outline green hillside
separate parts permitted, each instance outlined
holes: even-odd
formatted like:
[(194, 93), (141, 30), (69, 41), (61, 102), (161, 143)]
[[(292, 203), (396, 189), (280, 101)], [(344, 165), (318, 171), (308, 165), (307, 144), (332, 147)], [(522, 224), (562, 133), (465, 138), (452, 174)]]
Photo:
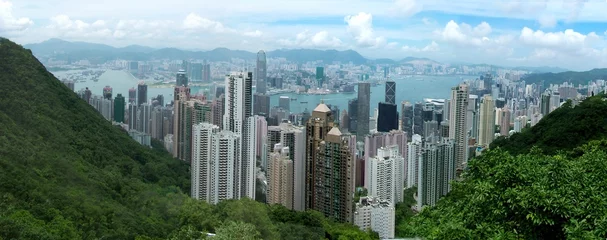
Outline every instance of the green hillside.
[(551, 84), (561, 84), (564, 82), (568, 82), (573, 84), (576, 86), (579, 84), (588, 84), (589, 81), (600, 79), (607, 79), (607, 69), (603, 68), (601, 69), (593, 69), (589, 71), (579, 72), (570, 71), (555, 73), (538, 73), (530, 74), (522, 78), (527, 84), (535, 83), (538, 84), (544, 81), (544, 87), (548, 86)]
[(189, 171), (187, 165), (173, 158), (161, 148), (149, 149), (138, 144), (119, 128), (113, 126), (91, 107), (49, 73), (29, 51), (5, 39), (0, 39), (0, 239), (200, 239), (204, 232), (217, 232), (215, 239), (317, 239), (325, 237), (329, 239), (375, 239), (377, 234), (363, 232), (350, 225), (333, 223), (312, 211), (297, 213), (275, 206), (269, 206), (249, 200), (227, 201), (216, 206), (190, 199), (184, 192), (189, 192)]
[(529, 130), (495, 142), (490, 150), (485, 152), (479, 157), (470, 160), (462, 181), (453, 183), (451, 192), (439, 201), (435, 207), (428, 208), (397, 227), (402, 237), (423, 237), (427, 239), (605, 239), (607, 235), (607, 133), (606, 124), (607, 104), (602, 95), (588, 99), (573, 108), (568, 104), (550, 114), (538, 124)]
[(534, 146), (549, 154), (554, 154), (560, 150), (566, 151), (571, 150), (591, 140), (597, 140), (607, 137), (607, 102), (603, 99), (603, 95), (589, 98), (574, 107), (568, 102), (545, 117), (532, 128), (522, 132), (514, 134), (508, 138), (497, 138), (489, 147), (494, 148), (499, 147), (513, 154), (527, 153)]

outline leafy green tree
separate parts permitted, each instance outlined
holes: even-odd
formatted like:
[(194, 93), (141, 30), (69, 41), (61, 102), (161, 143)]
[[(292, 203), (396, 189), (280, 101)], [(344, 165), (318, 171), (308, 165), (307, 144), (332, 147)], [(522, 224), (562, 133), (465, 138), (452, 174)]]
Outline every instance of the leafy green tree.
[(218, 228), (216, 236), (213, 237), (213, 239), (222, 240), (251, 240), (262, 239), (260, 233), (253, 224), (241, 222), (228, 221)]

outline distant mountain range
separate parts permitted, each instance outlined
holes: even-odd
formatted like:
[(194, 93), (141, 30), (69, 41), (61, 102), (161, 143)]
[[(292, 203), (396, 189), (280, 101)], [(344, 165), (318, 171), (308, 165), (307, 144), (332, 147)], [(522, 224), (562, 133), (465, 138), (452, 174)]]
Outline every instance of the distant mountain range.
[(561, 84), (565, 82), (568, 82), (576, 86), (579, 84), (588, 84), (589, 81), (600, 79), (607, 80), (607, 68), (602, 68), (598, 69), (593, 69), (589, 71), (579, 72), (569, 71), (557, 73), (539, 73), (526, 75), (522, 79), (528, 84), (534, 83), (539, 84), (543, 82), (544, 86), (548, 86), (551, 84)]
[[(248, 60), (255, 60), (257, 53), (240, 50), (232, 50), (225, 48), (218, 48), (208, 51), (192, 51), (173, 48), (165, 48), (157, 49), (145, 46), (134, 45), (118, 48), (103, 44), (83, 42), (72, 42), (54, 38), (40, 43), (30, 44), (23, 45), (26, 48), (31, 49), (36, 56), (51, 56), (58, 60), (74, 61), (86, 59), (94, 63), (102, 63), (109, 60), (120, 59), (139, 61), (144, 61), (156, 59), (196, 59), (214, 61), (228, 61), (234, 58), (238, 58)], [(425, 58), (407, 57), (400, 60), (396, 60), (383, 58), (379, 59), (372, 59), (366, 58), (354, 50), (347, 50), (343, 51), (333, 50), (299, 49), (280, 49), (272, 51), (266, 52), (267, 57), (274, 58), (284, 58), (290, 61), (300, 63), (312, 61), (323, 61), (324, 63), (341, 62), (351, 62), (358, 65), (363, 64), (408, 65), (421, 65), (442, 64), (432, 59)], [(535, 73), (550, 72), (564, 72), (569, 70), (555, 67), (517, 67), (513, 69), (530, 71)], [(473, 66), (488, 66), (498, 68), (502, 68), (497, 66), (482, 64), (456, 64), (452, 66), (462, 65)]]

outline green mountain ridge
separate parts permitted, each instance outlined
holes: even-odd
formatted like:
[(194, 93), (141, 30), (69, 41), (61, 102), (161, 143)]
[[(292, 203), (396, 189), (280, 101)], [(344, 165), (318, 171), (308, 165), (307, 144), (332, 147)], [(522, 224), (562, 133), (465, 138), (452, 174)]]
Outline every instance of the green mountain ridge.
[(546, 116), (535, 126), (508, 138), (498, 139), (480, 156), (468, 161), (468, 166), (461, 181), (452, 182), (452, 191), (438, 202), (436, 206), (427, 208), (417, 215), (397, 225), (397, 235), (409, 237), (423, 237), (427, 239), (605, 239), (607, 235), (607, 137), (606, 121), (607, 105), (604, 95), (589, 98), (574, 107), (568, 103)]
[(570, 71), (563, 72), (557, 73), (541, 73), (529, 74), (520, 79), (524, 80), (528, 85), (533, 83), (540, 84), (543, 80), (545, 88), (551, 84), (561, 84), (565, 82), (568, 82), (576, 86), (580, 84), (586, 85), (590, 81), (600, 79), (607, 80), (607, 68), (600, 68), (582, 72)]
[(190, 192), (190, 173), (187, 164), (173, 158), (164, 150), (159, 142), (153, 142), (153, 149), (142, 146), (131, 139), (122, 129), (115, 127), (46, 70), (30, 51), (6, 39), (0, 38), (0, 143), (0, 239), (203, 239), (208, 232), (217, 233), (214, 239), (377, 239), (377, 233), (361, 231), (353, 225), (335, 223), (316, 211), (295, 212), (276, 205), (270, 206), (247, 199), (225, 201), (215, 205), (189, 198), (184, 192)]

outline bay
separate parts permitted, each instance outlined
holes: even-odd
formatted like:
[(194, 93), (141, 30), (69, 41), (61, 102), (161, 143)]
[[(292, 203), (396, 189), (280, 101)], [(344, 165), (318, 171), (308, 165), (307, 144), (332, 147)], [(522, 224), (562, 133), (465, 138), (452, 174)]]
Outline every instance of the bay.
[[(427, 76), (421, 75), (412, 77), (392, 79), (396, 82), (396, 102), (400, 112), (400, 102), (407, 101), (413, 103), (421, 101), (425, 98), (431, 98), (444, 99), (450, 97), (451, 88), (462, 82), (465, 79), (475, 79), (477, 76)], [(312, 111), (322, 100), (326, 104), (336, 105), (340, 110), (347, 110), (348, 106), (348, 101), (357, 97), (357, 92), (353, 93), (338, 93), (323, 95), (314, 95), (290, 93), (274, 95), (271, 96), (271, 106), (278, 106), (278, 99), (282, 96), (287, 96), (292, 99), (297, 99), (290, 102), (291, 112), (298, 113), (305, 110)], [(131, 88), (136, 88), (139, 81), (126, 71), (108, 70), (100, 76), (98, 81), (87, 80), (86, 82), (75, 82), (75, 91), (88, 87), (95, 95), (101, 95), (105, 86), (111, 86), (113, 89), (113, 97), (120, 93), (128, 99), (128, 90)], [(385, 101), (385, 84), (376, 85), (371, 88), (370, 110), (372, 111), (377, 108), (379, 103)], [(158, 87), (148, 86), (148, 100), (158, 95), (164, 95), (165, 103), (170, 102), (173, 98), (173, 93), (174, 89), (171, 87)], [(201, 93), (208, 90), (208, 88), (198, 87), (191, 87), (191, 93)], [(61, 79), (65, 76), (68, 72), (58, 72), (54, 75)]]

